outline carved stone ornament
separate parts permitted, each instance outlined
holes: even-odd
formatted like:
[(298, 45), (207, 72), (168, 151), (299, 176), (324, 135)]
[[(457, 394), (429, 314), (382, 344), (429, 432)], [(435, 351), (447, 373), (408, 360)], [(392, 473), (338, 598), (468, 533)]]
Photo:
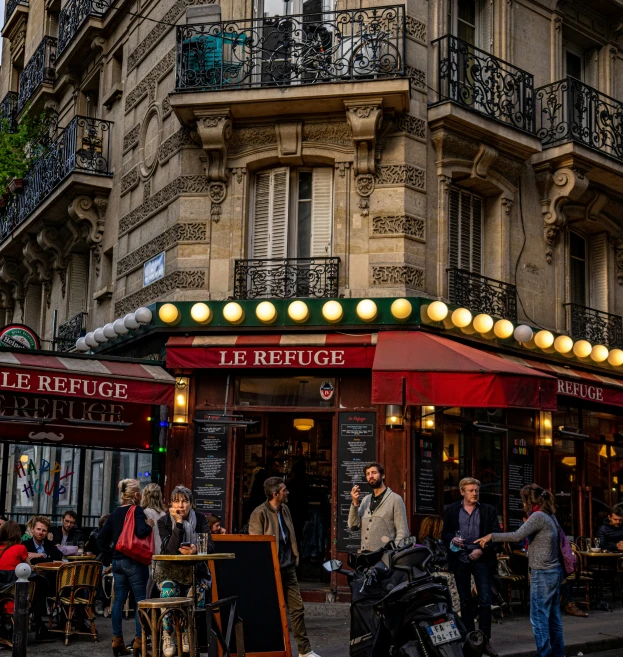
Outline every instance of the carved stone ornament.
[(107, 199), (99, 198), (94, 200), (86, 196), (77, 196), (70, 204), (68, 208), (69, 214), (81, 231), (81, 236), (86, 242), (93, 252), (96, 277), (101, 274), (102, 243), (105, 223), (104, 218), (107, 206)]
[(209, 182), (227, 182), (228, 178), (227, 163), (227, 143), (232, 133), (232, 123), (228, 109), (220, 109), (212, 111), (195, 111), (195, 116), (197, 124), (197, 129), (202, 145), (207, 157), (206, 174)]
[(44, 251), (48, 251), (52, 253), (52, 257), (51, 264), (53, 271), (57, 272), (61, 281), (61, 286), (62, 298), (65, 298), (66, 290), (66, 275), (71, 251), (80, 238), (79, 230), (71, 220), (67, 220), (61, 227), (44, 226), (39, 232), (37, 236), (37, 242)]
[(227, 186), (222, 182), (211, 182), (208, 188), (208, 194), (211, 200), (211, 218), (216, 223), (219, 223), (222, 211), (221, 206), (222, 202), (225, 200), (227, 192)]
[(22, 251), (24, 256), (23, 263), (27, 270), (26, 276), (24, 281), (26, 288), (32, 280), (41, 282), (45, 292), (47, 308), (51, 307), (51, 288), (53, 271), (48, 260), (45, 253), (36, 240), (29, 236), (24, 239)]
[(375, 180), (373, 174), (361, 174), (356, 176), (356, 190), (360, 198), (359, 203), (359, 207), (361, 211), (361, 215), (365, 217), (369, 216), (369, 196), (373, 193), (375, 185)]
[(19, 264), (15, 261), (2, 257), (0, 260), (0, 279), (9, 284), (13, 298), (19, 305), (23, 316), (25, 292), (23, 282), (19, 272)]
[(354, 171), (356, 176), (375, 173), (375, 158), (377, 131), (381, 124), (383, 116), (382, 105), (382, 98), (370, 98), (357, 101), (344, 101), (346, 112), (346, 117), (351, 130), (354, 148)]

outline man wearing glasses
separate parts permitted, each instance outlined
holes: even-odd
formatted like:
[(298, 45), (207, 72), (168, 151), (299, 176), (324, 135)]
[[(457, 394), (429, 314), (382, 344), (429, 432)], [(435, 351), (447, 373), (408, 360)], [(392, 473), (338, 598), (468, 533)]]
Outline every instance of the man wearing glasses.
[(72, 510), (68, 510), (63, 514), (62, 524), (54, 528), (51, 539), (56, 546), (60, 548), (67, 546), (77, 546), (79, 542), (83, 540), (81, 532), (76, 526), (77, 520), (77, 513)]

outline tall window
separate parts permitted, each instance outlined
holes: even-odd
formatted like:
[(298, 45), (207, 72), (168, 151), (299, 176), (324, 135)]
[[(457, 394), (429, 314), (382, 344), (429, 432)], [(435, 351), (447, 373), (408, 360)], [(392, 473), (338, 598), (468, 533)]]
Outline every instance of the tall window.
[(298, 15), (302, 14), (307, 15), (312, 15), (334, 10), (334, 0), (256, 0), (255, 5), (255, 16), (258, 18), (265, 18), (279, 16)]
[(448, 237), (449, 249), (448, 260), (449, 266), (466, 270), (478, 274), (482, 273), (482, 253), (483, 201), (482, 197), (462, 189), (452, 187), (449, 193), (449, 233)]
[(564, 49), (563, 57), (564, 75), (569, 76), (581, 81), (590, 86), (596, 87), (598, 84), (599, 60), (599, 48), (593, 47), (586, 49), (565, 40), (563, 47)]
[(490, 51), (491, 27), (491, 6), (489, 0), (448, 0), (448, 33), (486, 51)]
[(607, 256), (607, 233), (600, 233), (586, 238), (575, 232), (569, 232), (569, 265), (570, 299), (572, 303), (607, 312), (608, 308), (608, 279)]

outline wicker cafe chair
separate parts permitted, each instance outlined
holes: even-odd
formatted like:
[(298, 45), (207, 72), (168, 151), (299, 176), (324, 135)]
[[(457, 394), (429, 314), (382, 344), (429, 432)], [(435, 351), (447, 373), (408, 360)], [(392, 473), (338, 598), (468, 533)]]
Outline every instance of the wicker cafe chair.
[(525, 575), (517, 574), (512, 570), (510, 563), (510, 559), (512, 552), (509, 545), (505, 543), (505, 548), (506, 554), (498, 556), (498, 573), (499, 577), (506, 589), (506, 596), (511, 614), (513, 613), (512, 605), (513, 603), (512, 594), (513, 590), (519, 591), (521, 608), (525, 609), (527, 605), (527, 579)]
[[(48, 597), (50, 612), (48, 630), (65, 634), (65, 645), (69, 645), (69, 639), (72, 634), (92, 635), (95, 642), (99, 639), (95, 624), (94, 604), (103, 567), (101, 562), (97, 561), (79, 562), (65, 564), (59, 569), (57, 577), (57, 591), (55, 597)], [(71, 628), (78, 608), (83, 609), (86, 619), (90, 625), (91, 632), (84, 632)], [(65, 614), (65, 629), (52, 629), (52, 620), (56, 610)]]
[(587, 610), (590, 610), (591, 586), (593, 582), (593, 578), (590, 573), (584, 569), (584, 562), (577, 545), (574, 543), (570, 543), (571, 548), (576, 559), (576, 568), (575, 572), (567, 576), (567, 580), (571, 586), (575, 586), (576, 592), (582, 585), (584, 588), (584, 593), (585, 601), (577, 603), (585, 605)]
[[(15, 601), (15, 584), (9, 590), (0, 594), (0, 645), (4, 645), (10, 648), (13, 646), (12, 641), (13, 632), (14, 614), (7, 613), (7, 604)], [(28, 592), (28, 601), (29, 609), (35, 593), (35, 582), (30, 580)], [(4, 636), (4, 631), (10, 624), (11, 630), (8, 636)]]

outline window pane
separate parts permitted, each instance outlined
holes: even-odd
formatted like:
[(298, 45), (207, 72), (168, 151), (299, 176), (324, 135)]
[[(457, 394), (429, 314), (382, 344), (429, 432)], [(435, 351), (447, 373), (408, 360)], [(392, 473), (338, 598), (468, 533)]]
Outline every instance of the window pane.
[(586, 306), (586, 242), (582, 237), (575, 233), (570, 233), (570, 280), (571, 302), (584, 306)]
[(474, 477), (481, 482), (480, 493), (480, 500), (495, 507), (501, 521), (503, 514), (502, 484), (503, 462), (502, 448), (503, 442), (503, 434), (478, 432), (473, 440), (474, 460)]
[(476, 17), (476, 5), (475, 0), (458, 0), (458, 16), (459, 20), (463, 21), (472, 25), (472, 27), (475, 27)]
[(297, 257), (302, 258), (306, 258), (310, 256), (311, 252), (311, 238), (312, 190), (312, 172), (299, 172), (298, 199), (297, 226)]
[(582, 80), (582, 58), (578, 55), (570, 51), (566, 51), (566, 72), (568, 76), (571, 76), (579, 80)]

